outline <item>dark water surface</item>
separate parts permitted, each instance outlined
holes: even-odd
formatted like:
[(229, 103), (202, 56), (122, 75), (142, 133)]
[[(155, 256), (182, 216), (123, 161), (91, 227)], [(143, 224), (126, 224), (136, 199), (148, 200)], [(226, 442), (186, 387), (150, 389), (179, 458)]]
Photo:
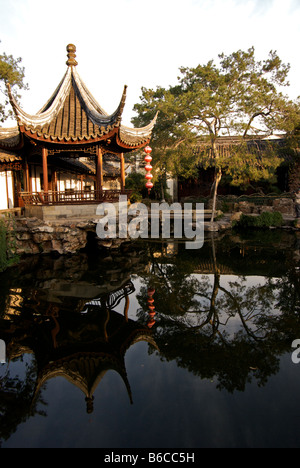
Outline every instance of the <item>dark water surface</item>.
[(280, 231), (257, 232), (246, 238), (240, 235), (209, 237), (201, 250), (185, 250), (184, 244), (146, 243), (137, 242), (118, 251), (104, 253), (95, 249), (70, 257), (33, 257), (0, 275), (0, 338), (6, 345), (5, 363), (0, 364), (0, 443), (3, 448), (41, 447), (66, 448), (141, 448), (264, 447), (300, 447), (300, 365), (292, 362), (292, 342), (300, 337), (300, 244), (296, 234)]

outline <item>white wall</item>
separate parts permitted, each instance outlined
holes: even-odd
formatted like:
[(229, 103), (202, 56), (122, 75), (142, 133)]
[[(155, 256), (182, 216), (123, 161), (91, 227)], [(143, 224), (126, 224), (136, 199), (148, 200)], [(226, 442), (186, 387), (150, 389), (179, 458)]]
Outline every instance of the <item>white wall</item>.
[[(71, 174), (62, 173), (58, 173), (57, 182), (57, 191), (64, 191), (68, 189), (72, 188), (76, 190), (81, 190), (81, 182), (75, 175)], [(31, 184), (33, 192), (41, 192), (41, 186), (42, 168), (37, 166), (36, 169), (32, 168), (31, 177)], [(94, 182), (92, 178), (86, 178), (83, 182), (83, 188), (88, 182), (92, 187), (92, 191), (94, 188)]]
[(178, 192), (177, 187), (178, 189), (178, 183), (177, 178), (173, 179), (167, 179), (167, 189), (169, 194), (172, 198), (173, 201), (177, 201), (178, 197)]
[[(31, 169), (32, 173), (31, 181), (32, 191), (35, 192), (40, 192), (41, 190), (41, 180), (42, 168), (38, 167)], [(36, 178), (35, 176), (36, 173)]]
[(13, 186), (13, 179), (11, 171), (7, 172), (8, 189), (9, 195), (9, 205), (8, 207), (7, 199), (6, 172), (4, 172), (6, 171), (0, 172), (0, 209), (5, 209), (12, 208), (14, 207)]
[[(81, 183), (80, 179), (75, 176), (77, 175), (62, 173), (58, 173), (57, 178), (57, 190), (62, 192), (66, 190), (71, 188), (80, 191), (81, 189)], [(41, 186), (42, 168), (37, 166), (34, 170), (32, 167), (31, 178), (31, 184), (33, 192), (41, 192)], [(108, 179), (104, 178), (103, 189), (106, 190), (111, 190), (109, 189), (120, 190), (121, 186), (120, 178), (112, 179)], [(87, 185), (91, 186), (91, 190), (94, 190), (94, 186), (95, 182), (93, 178), (87, 176), (83, 181), (83, 188)]]

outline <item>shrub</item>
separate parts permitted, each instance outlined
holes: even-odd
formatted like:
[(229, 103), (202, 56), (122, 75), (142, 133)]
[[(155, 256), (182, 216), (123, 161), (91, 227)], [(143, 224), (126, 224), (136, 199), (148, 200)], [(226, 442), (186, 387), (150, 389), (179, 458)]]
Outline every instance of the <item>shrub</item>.
[(239, 221), (236, 222), (234, 226), (242, 229), (251, 228), (261, 228), (278, 227), (283, 224), (283, 218), (281, 213), (277, 212), (265, 212), (258, 216), (254, 216), (242, 215)]
[(8, 264), (7, 255), (7, 250), (6, 227), (4, 222), (1, 218), (0, 221), (0, 272), (4, 271), (6, 268)]
[(13, 221), (11, 220), (0, 219), (0, 272), (2, 272), (8, 267), (18, 262), (19, 258), (15, 253), (15, 245), (16, 241), (15, 232), (15, 227)]
[(129, 174), (126, 179), (126, 189), (128, 189), (132, 191), (130, 198), (131, 203), (141, 202), (143, 198), (147, 194), (147, 190), (145, 187), (145, 177), (140, 173), (132, 172), (134, 173)]
[(268, 227), (272, 226), (277, 227), (282, 225), (283, 223), (283, 218), (281, 213), (279, 212), (264, 212), (257, 218), (259, 218), (259, 222), (261, 227)]
[(141, 194), (142, 193), (133, 192), (130, 197), (130, 202), (132, 203), (136, 203), (141, 202), (143, 198)]

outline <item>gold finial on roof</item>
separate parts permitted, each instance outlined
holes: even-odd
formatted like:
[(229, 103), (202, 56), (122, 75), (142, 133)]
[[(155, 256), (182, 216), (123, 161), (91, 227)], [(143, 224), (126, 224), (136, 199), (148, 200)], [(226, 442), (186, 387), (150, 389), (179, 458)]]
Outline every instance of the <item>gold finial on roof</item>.
[(66, 63), (69, 66), (75, 66), (78, 64), (76, 60), (75, 61), (76, 55), (76, 46), (72, 44), (68, 44), (70, 45), (67, 45), (68, 59)]

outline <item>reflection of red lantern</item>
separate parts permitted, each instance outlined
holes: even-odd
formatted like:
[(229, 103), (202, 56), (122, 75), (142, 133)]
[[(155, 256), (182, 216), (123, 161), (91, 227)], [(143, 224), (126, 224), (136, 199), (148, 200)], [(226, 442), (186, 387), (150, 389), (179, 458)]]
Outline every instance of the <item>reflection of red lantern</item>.
[(155, 321), (156, 320), (153, 319), (149, 320), (148, 324), (148, 328), (152, 328), (155, 323)]
[(153, 184), (150, 180), (154, 177), (153, 176), (151, 173), (152, 168), (151, 164), (152, 158), (150, 155), (152, 151), (151, 147), (150, 146), (146, 146), (144, 149), (146, 155), (144, 159), (146, 163), (146, 165), (145, 167), (146, 173), (145, 177), (147, 181), (146, 183), (146, 187), (148, 190), (149, 195), (151, 190), (153, 188)]
[(155, 292), (155, 289), (151, 288), (149, 288), (147, 293), (148, 295), (148, 300), (147, 300), (149, 312), (148, 314), (150, 319), (147, 324), (149, 328), (152, 328), (155, 323), (155, 319), (154, 319), (156, 312), (155, 314), (155, 309), (153, 296)]

